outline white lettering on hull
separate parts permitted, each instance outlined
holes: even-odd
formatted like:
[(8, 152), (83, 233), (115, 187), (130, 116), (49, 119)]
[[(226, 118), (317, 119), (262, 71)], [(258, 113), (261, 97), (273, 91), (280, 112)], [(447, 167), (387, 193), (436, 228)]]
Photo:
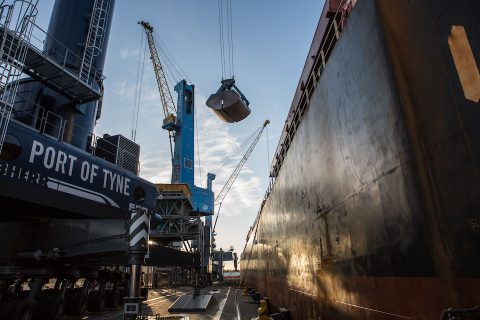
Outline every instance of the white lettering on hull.
[[(48, 170), (52, 170), (58, 173), (72, 177), (75, 173), (84, 182), (92, 184), (101, 178), (104, 183), (100, 184), (103, 188), (126, 196), (130, 196), (130, 179), (118, 173), (113, 172), (105, 168), (101, 168), (97, 165), (86, 160), (79, 165), (75, 165), (77, 161), (77, 157), (60, 150), (57, 150), (51, 146), (45, 147), (41, 142), (34, 140), (32, 146), (29, 158), (29, 163), (40, 163)], [(99, 172), (101, 176), (99, 179)]]

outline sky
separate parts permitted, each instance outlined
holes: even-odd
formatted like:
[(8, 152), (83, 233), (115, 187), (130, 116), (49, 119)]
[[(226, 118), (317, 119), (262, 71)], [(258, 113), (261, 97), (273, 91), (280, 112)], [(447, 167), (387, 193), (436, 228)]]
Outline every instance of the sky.
[[(200, 157), (201, 177), (196, 158), (196, 185), (205, 187), (207, 173), (215, 169), (214, 191), (219, 192), (236, 165), (224, 168), (218, 168), (221, 161), (250, 135), (268, 118), (271, 122), (223, 203), (217, 227), (217, 248), (229, 249), (231, 245), (240, 254), (244, 247), (247, 233), (257, 214), (268, 184), (269, 168), (293, 98), (323, 6), (323, 0), (232, 0), (233, 52), (236, 84), (250, 101), (251, 114), (243, 121), (232, 124), (224, 123), (213, 114), (205, 104), (207, 98), (220, 87), (221, 73), (218, 10), (218, 0), (116, 0), (104, 72), (106, 76), (102, 115), (95, 130), (96, 134), (121, 134), (131, 139), (134, 98), (136, 90), (138, 64), (143, 31), (137, 22), (141, 20), (148, 21), (153, 26), (156, 37), (161, 38), (175, 59), (195, 86), (195, 102), (197, 113), (198, 150)], [(150, 60), (147, 58), (143, 76), (136, 141), (141, 147), (141, 177), (155, 183), (169, 183), (171, 174), (170, 157), (167, 134), (161, 127), (163, 113), (159, 94)], [(54, 0), (39, 0), (39, 12), (36, 23), (46, 30)], [(172, 94), (176, 102), (176, 94), (171, 87)]]

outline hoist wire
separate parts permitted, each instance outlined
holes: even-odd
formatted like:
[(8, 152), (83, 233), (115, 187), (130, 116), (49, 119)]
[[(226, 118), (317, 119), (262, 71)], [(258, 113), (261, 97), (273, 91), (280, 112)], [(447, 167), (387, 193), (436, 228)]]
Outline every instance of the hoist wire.
[(219, 14), (219, 23), (220, 43), (220, 47), (221, 69), (221, 73), (222, 81), (225, 77), (225, 64), (224, 43), (223, 22), (223, 4), (222, 0), (218, 0)]
[[(232, 42), (231, 40), (232, 56), (232, 71), (231, 69), (232, 74), (232, 78), (234, 78), (234, 72), (235, 74), (234, 67), (234, 45), (233, 28), (233, 17), (232, 12), (231, 10), (230, 17), (231, 15), (230, 19), (231, 27), (230, 29), (231, 35)], [(232, 8), (232, 6), (229, 7)]]
[[(177, 83), (183, 79), (190, 83), (192, 83), (188, 76), (175, 59), (168, 49), (168, 48), (160, 37), (156, 37), (154, 40), (157, 44), (161, 58), (167, 70), (167, 77), (168, 77), (172, 87), (174, 87)], [(195, 134), (197, 150), (197, 156), (199, 172), (202, 187), (203, 180), (201, 166), (200, 149), (200, 145), (198, 139), (198, 125), (196, 108), (194, 106), (195, 120)], [(172, 151), (172, 144), (170, 140), (170, 147)], [(173, 162), (173, 150), (172, 153), (172, 164)]]
[(224, 160), (211, 172), (220, 172), (220, 170), (224, 168), (228, 168), (234, 161), (238, 160), (238, 157), (243, 156), (244, 150), (249, 146), (251, 142), (262, 128), (264, 126), (262, 125), (257, 129), (230, 153), (224, 158)]
[(228, 54), (228, 58), (229, 78), (231, 78), (231, 54), (232, 56), (231, 47), (231, 38), (230, 25), (231, 27), (230, 20), (230, 6), (231, 2), (232, 1), (228, 0), (226, 2), (226, 12), (227, 36), (227, 42)]
[(233, 48), (234, 50), (233, 43), (233, 27), (232, 8), (232, 4), (231, 0), (227, 0), (227, 19), (229, 35), (229, 48), (230, 76), (232, 78), (234, 78), (234, 64), (233, 55), (234, 53)]
[(251, 143), (255, 137), (262, 128), (260, 127), (256, 130), (246, 139), (232, 152), (228, 155), (227, 156), (225, 160), (220, 164), (220, 168), (227, 167), (231, 165), (234, 161), (238, 160), (239, 157), (243, 156), (244, 151), (246, 150)]
[(158, 52), (161, 57), (162, 62), (163, 60), (163, 65), (164, 65), (171, 76), (176, 82), (180, 81), (182, 79), (182, 75), (171, 60), (170, 57), (166, 54), (161, 46), (159, 46), (159, 52)]
[[(174, 85), (177, 81), (178, 82), (179, 77), (178, 76), (172, 69), (169, 63), (162, 63), (162, 64), (164, 67), (164, 72), (169, 81)], [(161, 60), (163, 61), (167, 60), (162, 57), (161, 58)], [(162, 56), (160, 53), (159, 52), (159, 56)]]
[[(171, 74), (168, 70), (168, 68), (165, 68), (163, 69), (168, 71), (166, 72), (164, 72), (166, 78), (168, 83), (169, 83), (169, 88), (173, 88), (178, 81), (174, 78), (173, 78)], [(172, 91), (171, 89), (170, 91)]]
[[(164, 74), (169, 84), (169, 91), (172, 92), (171, 88), (175, 88), (173, 87), (179, 82), (178, 78), (179, 79), (173, 72), (170, 68), (169, 64), (162, 63), (162, 66), (164, 66), (163, 71), (164, 69)], [(166, 59), (161, 58), (163, 62)]]
[(160, 46), (156, 45), (157, 47), (157, 53), (158, 53), (164, 67), (164, 70), (167, 77), (169, 77), (169, 80), (172, 84), (172, 86), (179, 82), (182, 77), (179, 72), (173, 65), (173, 64), (163, 50), (164, 49)]
[(143, 83), (143, 78), (145, 66), (146, 54), (147, 51), (146, 48), (145, 48), (143, 56), (142, 69), (141, 68), (140, 83), (139, 90), (138, 103), (137, 107), (135, 124), (134, 137), (133, 141), (135, 142), (136, 140), (136, 136), (138, 124), (139, 114), (140, 112), (141, 98)]
[[(165, 74), (172, 88), (179, 82), (184, 79), (191, 84), (191, 81), (186, 73), (182, 68), (177, 62), (174, 57), (169, 50), (162, 38), (155, 34), (154, 39), (157, 50), (165, 70), (166, 70)], [(198, 126), (196, 109), (194, 106), (195, 118), (195, 132), (197, 151), (197, 157), (199, 170), (200, 180), (203, 181), (202, 174), (201, 165), (200, 150), (200, 146), (198, 140)], [(174, 136), (173, 133), (169, 132), (169, 137), (171, 157), (172, 164), (173, 166), (173, 145), (172, 141)], [(204, 186), (201, 184), (202, 188)]]
[(156, 34), (153, 34), (153, 39), (155, 43), (157, 50), (159, 50), (162, 55), (165, 58), (161, 61), (165, 64), (167, 64), (165, 60), (164, 62), (164, 59), (167, 59), (169, 64), (177, 66), (175, 65), (177, 64), (173, 62), (173, 56), (172, 58), (170, 53), (169, 53), (166, 45), (162, 38), (160, 37), (158, 33), (154, 33)]
[(215, 206), (218, 206), (216, 217), (213, 229), (213, 233), (215, 230), (222, 205), (231, 188), (233, 184), (236, 180), (242, 169), (246, 163), (254, 149), (259, 140), (264, 128), (265, 128), (268, 123), (266, 121), (259, 129), (261, 130), (256, 130), (256, 134), (254, 140), (250, 144), (247, 151), (243, 156), (241, 160), (236, 166), (233, 172), (228, 179), (226, 184), (224, 185), (222, 189), (216, 197), (214, 201)]
[[(140, 72), (138, 86), (139, 90), (138, 91), (138, 95), (136, 107), (136, 111), (134, 127), (133, 131), (132, 138), (135, 143), (136, 139), (136, 136), (139, 116), (141, 103), (141, 99), (143, 84), (143, 78), (145, 66), (146, 54), (147, 51), (146, 46), (146, 41), (144, 46), (143, 53), (143, 58), (141, 58), (142, 62), (141, 72)], [(140, 54), (141, 56), (142, 51), (141, 49)]]
[[(222, 81), (228, 74), (230, 78), (234, 78), (234, 57), (233, 34), (233, 23), (232, 4), (231, 0), (218, 0), (218, 15), (219, 29), (220, 51), (220, 55), (221, 71)], [(227, 1), (224, 6), (223, 1)], [(225, 56), (228, 54), (228, 57)]]
[(249, 138), (245, 140), (242, 144), (237, 146), (232, 152), (228, 154), (220, 164), (213, 170), (211, 171), (216, 172), (220, 172), (221, 169), (227, 168), (236, 160), (242, 155), (242, 151), (245, 149), (248, 144), (251, 140), (252, 140), (250, 136)]
[(181, 78), (185, 79), (186, 80), (190, 83), (192, 83), (187, 74), (181, 66), (176, 60), (175, 57), (169, 50), (162, 38), (158, 36), (156, 41), (160, 46), (160, 47), (165, 54), (165, 55), (172, 64), (176, 69)]
[(131, 137), (132, 141), (134, 139), (135, 123), (136, 116), (137, 104), (139, 85), (140, 68), (142, 59), (143, 41), (144, 37), (143, 30), (140, 31), (143, 33), (141, 33), (139, 50), (137, 66), (136, 79), (135, 86), (134, 99), (132, 116), (131, 123)]

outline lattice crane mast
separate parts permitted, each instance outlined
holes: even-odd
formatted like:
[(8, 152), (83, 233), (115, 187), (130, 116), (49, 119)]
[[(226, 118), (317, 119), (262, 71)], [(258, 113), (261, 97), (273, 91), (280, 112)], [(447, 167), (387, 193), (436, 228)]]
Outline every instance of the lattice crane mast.
[(160, 94), (164, 115), (165, 117), (163, 121), (163, 128), (169, 131), (171, 154), (172, 152), (172, 143), (174, 135), (173, 131), (176, 129), (176, 107), (169, 88), (163, 67), (158, 54), (153, 36), (153, 27), (148, 22), (142, 21), (137, 22), (143, 27), (145, 31), (150, 54), (158, 87)]
[(228, 193), (232, 186), (242, 169), (244, 165), (253, 151), (263, 132), (266, 127), (270, 122), (269, 120), (266, 120), (262, 126), (260, 130), (255, 137), (253, 141), (234, 170), (221, 190), (218, 194), (213, 203), (218, 206), (217, 214), (213, 230), (214, 232), (217, 223), (220, 210), (223, 202)]

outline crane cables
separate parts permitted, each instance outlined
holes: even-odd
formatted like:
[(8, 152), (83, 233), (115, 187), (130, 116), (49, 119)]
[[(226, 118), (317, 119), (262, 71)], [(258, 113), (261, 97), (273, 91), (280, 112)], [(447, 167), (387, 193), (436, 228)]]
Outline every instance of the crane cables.
[[(155, 54), (158, 64), (162, 70), (165, 93), (169, 96), (167, 100), (168, 106), (163, 105), (165, 113), (171, 113), (176, 111), (175, 103), (171, 97), (172, 90), (169, 88), (174, 88), (177, 83), (184, 79), (191, 84), (191, 80), (171, 53), (163, 40), (157, 32), (153, 33), (153, 29), (148, 22), (139, 22), (144, 28), (146, 32), (142, 31), (139, 58), (137, 70), (137, 78), (135, 94), (135, 102), (132, 120), (132, 139), (135, 141), (139, 113), (143, 80), (143, 76), (147, 46), (153, 44), (153, 48), (149, 48), (151, 52), (151, 59), (153, 59)], [(195, 109), (195, 132), (197, 151), (198, 166), (201, 180), (202, 180), (200, 153), (200, 146), (198, 140), (198, 131), (197, 127), (196, 107)], [(168, 131), (171, 157), (173, 163), (173, 146), (174, 132)], [(159, 86), (160, 93), (162, 96), (162, 90)], [(144, 37), (146, 39), (144, 44)], [(162, 104), (164, 104), (162, 97)], [(154, 67), (155, 70), (155, 62)]]
[(145, 34), (141, 30), (141, 38), (140, 49), (138, 57), (137, 70), (134, 98), (134, 103), (132, 119), (131, 130), (131, 138), (135, 143), (136, 139), (136, 135), (137, 131), (139, 114), (141, 102), (141, 98), (143, 83), (143, 76), (145, 65), (147, 46), (146, 40), (144, 43)]
[(215, 221), (213, 228), (214, 233), (220, 212), (223, 202), (231, 188), (236, 179), (240, 173), (244, 165), (250, 156), (254, 149), (262, 134), (264, 130), (271, 121), (267, 120), (252, 134), (253, 135), (246, 140), (252, 140), (251, 137), (253, 137), (253, 141), (247, 144), (247, 142), (241, 145), (249, 145), (247, 151), (243, 155), (240, 161), (237, 165), (220, 192), (219, 192), (214, 201), (214, 204), (218, 206), (217, 213)]
[(258, 134), (264, 125), (261, 125), (249, 136), (223, 159), (211, 172), (219, 173), (228, 170), (233, 165), (231, 164), (238, 162), (243, 155), (245, 151), (254, 139), (257, 134)]
[(167, 78), (170, 83), (171, 87), (174, 87), (176, 83), (184, 79), (191, 84), (191, 81), (186, 73), (179, 64), (176, 60), (173, 55), (169, 50), (162, 38), (156, 32), (153, 37), (157, 50), (163, 65), (164, 65), (167, 72), (166, 73)]
[[(164, 63), (167, 71), (166, 76), (172, 87), (177, 83), (183, 79), (190, 83), (192, 83), (188, 76), (182, 68), (177, 62), (165, 44), (165, 43), (159, 36), (155, 36), (154, 40), (158, 49), (159, 55)], [(197, 157), (201, 187), (203, 182), (202, 175), (201, 165), (200, 150), (200, 146), (198, 136), (197, 108), (194, 106), (194, 117), (195, 125), (194, 123), (195, 133), (194, 131), (195, 139), (195, 143), (197, 151)]]
[[(154, 40), (160, 58), (165, 66), (167, 72), (165, 73), (171, 87), (174, 87), (176, 83), (184, 79), (191, 84), (192, 82), (186, 73), (175, 59), (173, 55), (169, 50), (165, 43), (157, 33), (154, 36)], [(200, 150), (200, 146), (198, 136), (198, 127), (196, 107), (194, 108), (195, 128), (195, 141), (197, 149), (197, 157), (201, 187), (203, 182), (202, 175), (201, 165)]]
[[(159, 57), (163, 66), (164, 66), (165, 76), (170, 86), (170, 88), (174, 88), (177, 83), (184, 79), (191, 84), (191, 81), (187, 74), (176, 60), (173, 55), (169, 50), (162, 38), (156, 33), (151, 35), (152, 37)], [(201, 165), (200, 154), (200, 146), (198, 140), (198, 129), (196, 112), (196, 108), (194, 108), (195, 116), (195, 131), (194, 133), (196, 138), (197, 156), (200, 179), (202, 181)], [(173, 133), (169, 131), (170, 143), (170, 149), (173, 163), (173, 150), (172, 145)]]
[[(218, 7), (219, 11), (218, 14), (219, 30), (220, 52), (221, 72), (222, 80), (228, 78), (233, 79), (234, 77), (234, 62), (233, 27), (232, 8), (232, 4), (231, 0), (218, 0)], [(226, 53), (228, 53), (228, 58), (225, 57)], [(227, 70), (229, 72), (227, 77)], [(227, 58), (228, 60), (228, 65), (227, 62)]]

